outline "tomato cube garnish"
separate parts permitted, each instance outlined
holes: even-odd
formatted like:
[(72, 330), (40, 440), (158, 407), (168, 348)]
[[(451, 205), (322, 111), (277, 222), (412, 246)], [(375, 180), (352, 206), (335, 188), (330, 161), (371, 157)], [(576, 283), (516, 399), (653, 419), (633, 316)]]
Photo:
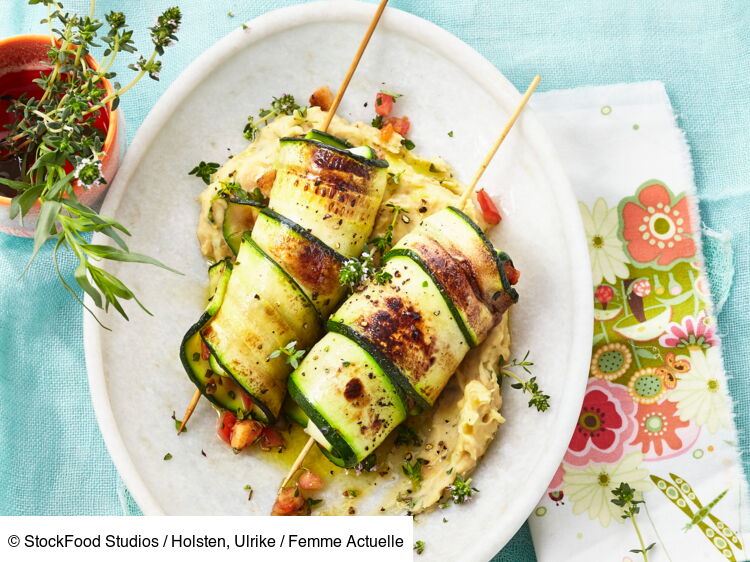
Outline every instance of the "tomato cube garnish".
[(410, 127), (410, 123), (409, 118), (405, 116), (401, 117), (394, 117), (392, 116), (384, 119), (384, 124), (390, 124), (393, 128), (394, 131), (404, 137), (408, 134)]
[(262, 449), (267, 451), (272, 449), (283, 448), (285, 444), (283, 437), (276, 429), (266, 426), (261, 433), (259, 440), (259, 443)]
[(379, 91), (376, 95), (375, 104), (375, 108), (376, 114), (381, 116), (385, 116), (389, 115), (393, 107), (394, 103), (394, 97), (388, 94)]
[(306, 490), (316, 490), (322, 488), (323, 484), (322, 478), (314, 472), (309, 470), (306, 470), (300, 475), (299, 480), (299, 485), (301, 489)]
[(490, 224), (494, 225), (499, 223), (502, 218), (498, 210), (493, 201), (483, 188), (477, 192), (477, 198), (485, 221)]
[(237, 421), (236, 416), (231, 411), (225, 410), (220, 417), (217, 427), (217, 435), (228, 444), (231, 442), (231, 433), (233, 428)]

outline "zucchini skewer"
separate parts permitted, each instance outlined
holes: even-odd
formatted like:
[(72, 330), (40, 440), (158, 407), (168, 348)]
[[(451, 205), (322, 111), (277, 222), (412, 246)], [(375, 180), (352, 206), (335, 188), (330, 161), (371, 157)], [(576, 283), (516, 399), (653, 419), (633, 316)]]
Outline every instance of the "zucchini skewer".
[[(461, 197), (458, 207), (441, 211), (424, 220), (419, 228), (405, 237), (384, 258), (384, 267), (398, 282), (385, 287), (370, 285), (346, 301), (328, 322), (328, 333), (289, 378), (289, 393), (310, 418), (307, 428), (312, 434), (280, 485), (282, 491), (302, 465), (307, 454), (316, 441), (329, 460), (341, 466), (351, 466), (372, 452), (406, 416), (408, 410), (432, 405), (450, 376), (471, 347), (482, 341), (505, 309), (518, 298), (507, 277), (517, 273), (506, 253), (496, 253), (480, 229), (462, 212), (478, 182), (542, 78), (536, 75)], [(483, 301), (491, 304), (484, 309), (466, 298), (471, 292), (460, 286), (461, 275), (450, 273), (450, 254), (457, 251), (480, 275), (480, 292), (484, 294), (494, 283), (481, 262), (495, 261), (502, 287)], [(339, 357), (335, 370), (326, 366), (335, 339), (342, 346), (341, 335), (358, 345), (358, 362)], [(336, 402), (330, 413), (338, 419), (326, 420), (315, 407), (317, 397)], [(377, 407), (356, 408), (360, 396), (376, 403)], [(373, 380), (393, 383), (380, 385), (381, 396), (369, 389)], [(399, 325), (394, 318), (414, 318), (411, 326)], [(334, 393), (329, 390), (343, 383), (343, 393)], [(356, 372), (364, 366), (366, 377), (358, 377)], [(432, 335), (432, 341), (426, 341), (424, 330)], [(475, 232), (466, 239), (467, 226)], [(407, 300), (409, 291), (417, 298)], [(349, 381), (335, 381), (336, 376)], [(314, 384), (326, 378), (323, 385)]]
[[(361, 58), (378, 23), (388, 1), (389, 0), (381, 0), (362, 41), (346, 74), (338, 90), (332, 105), (329, 109), (325, 120), (321, 128), (319, 136), (313, 132), (311, 139), (316, 145), (325, 143), (324, 146), (337, 145), (336, 141), (340, 140), (326, 133), (332, 119), (335, 114), (352, 77)], [(186, 343), (189, 337), (196, 337), (199, 330), (204, 330), (204, 325), (214, 318), (212, 313), (211, 317), (205, 318), (205, 314), (201, 319), (205, 321), (200, 326), (196, 325), (186, 336), (181, 347), (181, 356), (183, 356), (183, 362), (191, 378), (198, 386), (188, 406), (176, 434), (179, 435), (183, 430), (199, 401), (202, 393), (202, 389), (200, 384), (198, 384), (198, 380), (194, 375), (194, 371), (184, 358), (184, 351)], [(317, 310), (319, 314), (323, 315), (333, 307), (337, 303), (336, 294), (326, 295), (317, 303), (313, 302), (317, 299), (312, 298), (313, 295), (321, 295), (313, 289), (310, 291), (304, 291), (307, 287), (298, 287), (302, 289), (309, 301)], [(241, 251), (243, 246), (250, 247), (254, 247), (262, 252), (253, 241), (249, 239), (245, 244), (245, 236), (233, 234), (231, 238), (232, 249), (237, 255)], [(231, 369), (226, 369), (224, 364), (220, 361), (217, 361), (217, 355), (204, 334), (201, 334), (203, 346), (208, 347), (211, 352), (212, 366), (216, 364), (225, 371), (236, 380), (240, 382), (236, 377), (239, 373), (232, 373)], [(379, 200), (375, 205), (371, 216), (365, 217), (365, 226), (369, 226), (366, 234), (360, 233), (364, 243), (374, 224), (375, 213), (379, 205)], [(257, 389), (264, 394), (269, 389), (265, 388), (258, 388), (257, 381), (250, 381), (246, 377), (241, 377), (243, 382), (248, 384), (241, 384), (247, 389), (249, 385), (250, 388)], [(276, 412), (271, 411), (266, 407), (262, 408), (265, 410), (260, 417), (261, 419), (265, 417), (266, 421), (270, 421), (278, 411), (278, 407), (280, 407), (280, 400), (277, 408), (274, 408)], [(268, 219), (277, 223), (281, 223), (284, 217), (272, 212), (266, 212), (263, 219)], [(309, 236), (304, 235), (305, 229), (297, 227), (297, 229), (291, 228), (291, 230), (296, 230), (297, 238), (307, 238), (310, 243)], [(272, 234), (268, 234), (268, 228), (259, 232), (267, 233), (266, 242), (269, 246), (273, 243)], [(352, 207), (360, 208), (360, 206), (367, 208), (370, 206), (363, 205), (363, 201), (352, 201)], [(331, 252), (318, 251), (317, 255), (327, 254), (326, 258), (333, 258), (335, 262), (339, 256), (331, 256)], [(380, 191), (381, 199), (385, 185), (385, 175), (383, 172), (382, 177), (382, 185)], [(374, 156), (371, 149), (368, 157), (361, 157), (360, 160), (371, 160)], [(287, 263), (291, 263), (295, 261), (295, 256), (290, 254)], [(338, 279), (339, 266), (331, 270), (336, 274), (336, 279)], [(307, 331), (307, 325), (303, 325), (303, 338)], [(301, 139), (282, 139), (282, 141), (298, 141)], [(307, 147), (309, 152), (316, 151), (315, 147)], [(340, 146), (339, 148), (346, 150), (349, 146)], [(343, 291), (338, 294), (339, 299), (343, 295)], [(252, 409), (257, 410), (257, 405), (254, 404)], [(277, 236), (276, 242), (280, 242), (279, 238), (284, 238)], [(280, 203), (283, 205), (283, 199), (279, 198)], [(314, 304), (318, 304), (321, 306), (315, 307)], [(212, 334), (209, 331), (209, 340)], [(350, 153), (347, 156), (355, 156)], [(288, 201), (292, 204), (296, 201)], [(347, 221), (348, 227), (351, 223)], [(283, 225), (289, 227), (288, 223)], [(344, 145), (349, 144), (343, 141)], [(304, 148), (299, 150), (304, 152)], [(318, 334), (313, 334), (313, 338)], [(214, 336), (214, 346), (216, 344)], [(310, 244), (305, 245), (309, 248)], [(358, 252), (352, 255), (356, 255), (360, 252)], [(352, 238), (356, 239), (357, 235)], [(276, 361), (277, 365), (280, 360)], [(227, 373), (221, 372), (222, 375)], [(317, 150), (321, 150), (319, 146)], [(216, 310), (213, 314), (217, 314)], [(298, 248), (301, 247), (298, 243)], [(250, 253), (250, 250), (245, 251)], [(277, 267), (280, 264), (276, 263)], [(339, 238), (343, 239), (343, 236)], [(280, 267), (278, 269), (284, 269)]]

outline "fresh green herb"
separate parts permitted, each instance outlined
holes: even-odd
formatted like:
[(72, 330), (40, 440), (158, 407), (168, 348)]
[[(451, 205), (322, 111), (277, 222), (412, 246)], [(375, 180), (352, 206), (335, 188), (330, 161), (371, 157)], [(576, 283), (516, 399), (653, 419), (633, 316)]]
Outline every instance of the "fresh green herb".
[(173, 457), (174, 456), (170, 453), (168, 453), (164, 455), (163, 459), (164, 461), (168, 461), (172, 459)]
[(252, 498), (253, 494), (253, 488), (252, 486), (248, 484), (243, 487), (244, 490), (248, 491), (248, 500), (249, 502)]
[(448, 132), (448, 136), (451, 137), (455, 136), (454, 135), (454, 133), (452, 130)]
[(622, 481), (619, 486), (611, 491), (614, 498), (611, 502), (623, 510), (622, 518), (631, 520), (637, 535), (641, 548), (630, 550), (633, 553), (639, 553), (643, 556), (644, 562), (648, 562), (648, 556), (647, 552), (655, 546), (655, 542), (646, 547), (637, 523), (636, 516), (640, 510), (639, 504), (643, 504), (645, 501), (636, 499), (636, 491), (628, 484)]
[(371, 123), (372, 127), (379, 129), (381, 129), (383, 125), (383, 118), (381, 115), (377, 115), (372, 121)]
[(231, 18), (235, 17), (235, 14), (233, 12), (229, 11), (227, 12), (227, 16)]
[(243, 134), (248, 140), (253, 141), (256, 139), (260, 131), (260, 125), (272, 118), (281, 115), (293, 115), (296, 109), (302, 115), (306, 117), (307, 107), (304, 108), (304, 115), (302, 113), (302, 107), (296, 103), (295, 98), (289, 94), (284, 94), (279, 97), (273, 97), (271, 104), (271, 109), (260, 109), (257, 120), (250, 116), (248, 117), (247, 122), (243, 130)]
[(348, 367), (352, 364), (348, 361), (343, 361), (343, 363), (342, 363), (344, 367)]
[(402, 466), (402, 471), (415, 485), (419, 484), (422, 480), (422, 466), (429, 462), (422, 458), (417, 458), (413, 463), (405, 462)]
[(388, 172), (388, 177), (391, 181), (393, 183), (398, 185), (400, 183), (400, 179), (404, 171), (405, 170), (402, 170), (398, 172)]
[(366, 251), (361, 254), (359, 259), (353, 258), (346, 261), (339, 273), (339, 280), (340, 284), (348, 287), (353, 290), (364, 284), (371, 278), (378, 284), (385, 284), (392, 278), (391, 274), (381, 269), (376, 269), (371, 252)]
[[(107, 34), (98, 35), (105, 23), (94, 16), (94, 1), (87, 16), (67, 12), (56, 0), (28, 0), (31, 5), (42, 3), (47, 7), (47, 17), (43, 22), (49, 25), (51, 41), (45, 61), (52, 70), (40, 74), (34, 82), (43, 92), (38, 96), (23, 96), (10, 102), (7, 115), (13, 119), (0, 143), (0, 155), (18, 163), (17, 179), (0, 178), (0, 183), (14, 191), (9, 211), (10, 219), (20, 218), (21, 222), (38, 200), (40, 204), (34, 235), (34, 245), (29, 264), (33, 261), (42, 245), (49, 240), (55, 240), (52, 260), (61, 282), (76, 300), (84, 304), (76, 292), (63, 277), (59, 267), (59, 255), (62, 248), (70, 250), (79, 263), (73, 278), (98, 308), (108, 311), (110, 305), (127, 318), (120, 301), (132, 299), (148, 312), (121, 280), (93, 264), (102, 260), (147, 263), (161, 267), (166, 267), (153, 258), (130, 252), (121, 235), (130, 233), (121, 224), (81, 203), (75, 190), (79, 186), (86, 191), (107, 182), (102, 174), (105, 135), (96, 122), (110, 104), (113, 111), (118, 107), (121, 96), (131, 89), (147, 74), (158, 81), (164, 49), (175, 41), (181, 18), (180, 8), (169, 8), (159, 16), (155, 25), (149, 29), (153, 49), (148, 59), (138, 53), (123, 12), (110, 12), (104, 18), (108, 26)], [(113, 81), (113, 91), (108, 95), (104, 81), (116, 78), (110, 67), (122, 51), (140, 57), (129, 67), (137, 73), (125, 87)], [(105, 44), (103, 56), (95, 70), (87, 59), (93, 48), (101, 46), (98, 40)], [(88, 244), (89, 235), (97, 232), (107, 235), (115, 246)]]
[(428, 287), (429, 284), (427, 280), (425, 280), (424, 282), (423, 280), (422, 286), (424, 287)]
[[(175, 428), (179, 431), (182, 424), (182, 420), (177, 420), (175, 411), (173, 411), (171, 416), (174, 421)], [(183, 427), (181, 433), (186, 433), (187, 431), (187, 427)]]
[(443, 523), (447, 523), (448, 521), (448, 519), (444, 517), (443, 516), (442, 521)]
[[(512, 388), (522, 390), (522, 392), (532, 394), (528, 404), (529, 407), (534, 407), (541, 412), (546, 411), (549, 407), (549, 402), (550, 396), (545, 394), (539, 387), (535, 377), (531, 377), (528, 381), (524, 381), (519, 375), (509, 369), (516, 367), (521, 367), (526, 373), (531, 374), (529, 367), (533, 366), (533, 362), (528, 361), (529, 351), (527, 351), (524, 357), (521, 361), (514, 359), (508, 364), (502, 365), (501, 374), (515, 379), (517, 382), (511, 385)], [(499, 362), (503, 363), (503, 358), (501, 357)]]
[(295, 369), (299, 366), (299, 361), (304, 357), (306, 350), (296, 350), (297, 341), (290, 341), (285, 347), (277, 349), (270, 354), (267, 359), (272, 359), (278, 357), (282, 354), (286, 356), (286, 363), (290, 365)]
[(479, 490), (471, 486), (472, 479), (470, 478), (465, 481), (461, 475), (457, 475), (453, 483), (449, 488), (450, 494), (454, 504), (462, 504), (468, 501), (474, 494), (479, 492)]
[(344, 495), (345, 497), (349, 497), (356, 498), (359, 494), (358, 490), (354, 489), (349, 489), (345, 491)]
[(408, 150), (413, 150), (415, 147), (415, 143), (409, 139), (404, 138), (403, 140), (402, 138), (401, 144)]
[(203, 180), (206, 185), (210, 184), (210, 176), (215, 173), (219, 169), (220, 165), (214, 162), (206, 162), (202, 161), (187, 174), (196, 176)]
[(305, 501), (310, 508), (314, 507), (320, 504), (324, 500), (320, 499), (306, 498)]
[(242, 188), (240, 184), (232, 180), (221, 180), (219, 183), (221, 187), (217, 190), (216, 197), (233, 199), (237, 199), (245, 201), (251, 201), (259, 204), (260, 205), (266, 205), (267, 199), (258, 187), (254, 188), (252, 192), (249, 192)]
[[(394, 100), (398, 98), (403, 96), (403, 94), (398, 94), (390, 92), (384, 90), (380, 90), (379, 93), (382, 94), (387, 95), (393, 98)], [(380, 97), (378, 95), (376, 101), (380, 101)], [(380, 105), (380, 103), (377, 104)]]
[(377, 237), (372, 239), (367, 243), (373, 246), (379, 251), (381, 256), (393, 247), (393, 235), (396, 224), (400, 214), (408, 215), (408, 211), (402, 207), (392, 203), (389, 203), (385, 206), (391, 209), (393, 215), (392, 219), (383, 236)]
[(395, 445), (417, 446), (415, 447), (421, 446), (422, 442), (414, 429), (404, 424), (402, 424), (397, 427)]
[(383, 285), (392, 279), (392, 274), (382, 269), (377, 269), (372, 277), (376, 284)]
[(418, 555), (421, 555), (424, 551), (425, 547), (425, 543), (426, 542), (419, 540), (415, 542), (413, 549), (415, 550)]

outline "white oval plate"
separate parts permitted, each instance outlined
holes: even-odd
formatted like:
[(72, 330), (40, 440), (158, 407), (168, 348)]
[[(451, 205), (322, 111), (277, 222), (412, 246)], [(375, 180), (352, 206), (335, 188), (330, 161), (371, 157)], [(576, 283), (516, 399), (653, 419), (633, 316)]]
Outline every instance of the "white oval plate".
[[(85, 314), (85, 349), (93, 403), (109, 451), (127, 487), (145, 514), (267, 514), (282, 475), (280, 465), (262, 461), (262, 455), (235, 456), (214, 437), (215, 415), (205, 400), (200, 403), (186, 434), (176, 438), (170, 412), (181, 414), (193, 391), (177, 356), (181, 337), (202, 311), (207, 268), (194, 234), (198, 207), (194, 200), (203, 184), (186, 173), (200, 160), (221, 162), (247, 145), (241, 133), (246, 117), (267, 105), (272, 96), (290, 92), (303, 101), (320, 84), (337, 87), (375, 7), (371, 4), (333, 2), (301, 5), (268, 13), (222, 39), (187, 68), (157, 103), (141, 127), (105, 200), (103, 213), (115, 216), (133, 232), (131, 247), (181, 269), (183, 277), (147, 266), (111, 264), (111, 272), (122, 276), (154, 314), (152, 318), (132, 307), (129, 324), (111, 315), (105, 319), (113, 331), (103, 331)], [(544, 415), (528, 409), (525, 397), (509, 390), (501, 412), (507, 419), (473, 477), (481, 493), (471, 503), (451, 508), (450, 524), (442, 524), (443, 511), (419, 518), (414, 536), (428, 543), (432, 560), (487, 560), (517, 531), (544, 491), (564, 453), (580, 409), (587, 376), (592, 327), (589, 259), (576, 203), (551, 143), (530, 110), (526, 110), (480, 183), (501, 203), (504, 220), (492, 233), (493, 240), (512, 255), (522, 272), (519, 303), (513, 310), (514, 353), (521, 356), (530, 348), (540, 386), (551, 395), (552, 406)], [(519, 93), (485, 58), (449, 33), (413, 15), (388, 8), (351, 83), (339, 113), (348, 119), (371, 120), (374, 93), (381, 89), (403, 93), (397, 109), (411, 118), (418, 154), (444, 156), (467, 182), (519, 99)], [(254, 500), (249, 503), (241, 488), (251, 482), (255, 488)], [(168, 463), (162, 460), (168, 451), (174, 456)]]

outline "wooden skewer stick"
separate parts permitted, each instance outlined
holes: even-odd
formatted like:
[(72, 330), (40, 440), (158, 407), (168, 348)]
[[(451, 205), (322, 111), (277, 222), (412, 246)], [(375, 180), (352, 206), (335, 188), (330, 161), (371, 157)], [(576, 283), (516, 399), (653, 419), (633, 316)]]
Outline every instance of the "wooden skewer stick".
[(305, 459), (307, 455), (316, 442), (314, 438), (310, 437), (303, 448), (298, 455), (288, 473), (282, 482), (280, 488), (280, 490), (284, 488), (294, 476), (301, 466)]
[[(379, 21), (388, 1), (389, 0), (381, 0), (377, 9), (344, 79), (327, 114), (326, 118), (321, 128), (322, 132), (326, 132), (334, 115), (349, 84), (359, 62)], [(187, 408), (177, 433), (179, 435), (192, 415), (195, 408), (201, 397), (201, 390), (196, 390)], [(285, 479), (284, 484), (288, 481), (293, 474), (298, 468), (304, 458), (304, 454), (297, 464), (296, 460), (293, 468), (293, 472)], [(311, 439), (302, 451), (306, 454), (310, 449), (314, 441)]]
[(463, 194), (457, 206), (459, 209), (463, 209), (478, 183), (485, 170), (486, 170), (492, 159), (510, 131), (529, 99), (541, 80), (541, 76), (536, 75), (529, 86), (494, 144), (475, 174), (471, 182)]
[[(320, 130), (326, 132), (333, 118), (365, 50), (387, 4), (388, 0), (381, 0), (348, 70), (339, 88), (323, 123)], [(281, 484), (280, 489), (284, 488), (294, 476), (301, 466), (309, 452), (315, 444), (314, 438), (310, 437), (294, 462), (288, 473)]]
[(388, 0), (381, 0), (381, 1), (374, 15), (350, 66), (347, 73), (340, 86), (333, 102), (322, 125), (321, 130), (326, 132), (335, 113), (343, 97), (351, 79), (362, 56), (376, 27), (385, 8)]
[[(509, 119), (495, 143), (480, 166), (472, 181), (463, 194), (458, 207), (463, 209), (480, 178), (509, 132), (540, 81), (541, 77), (538, 74), (533, 80)], [(285, 487), (302, 465), (306, 456), (316, 441), (311, 436), (294, 462), (290, 470), (281, 485), (281, 490)], [(350, 69), (350, 73), (354, 71)]]
[(197, 389), (194, 394), (186, 410), (177, 432), (178, 435), (183, 432), (185, 426), (192, 415), (201, 397), (201, 391)]

